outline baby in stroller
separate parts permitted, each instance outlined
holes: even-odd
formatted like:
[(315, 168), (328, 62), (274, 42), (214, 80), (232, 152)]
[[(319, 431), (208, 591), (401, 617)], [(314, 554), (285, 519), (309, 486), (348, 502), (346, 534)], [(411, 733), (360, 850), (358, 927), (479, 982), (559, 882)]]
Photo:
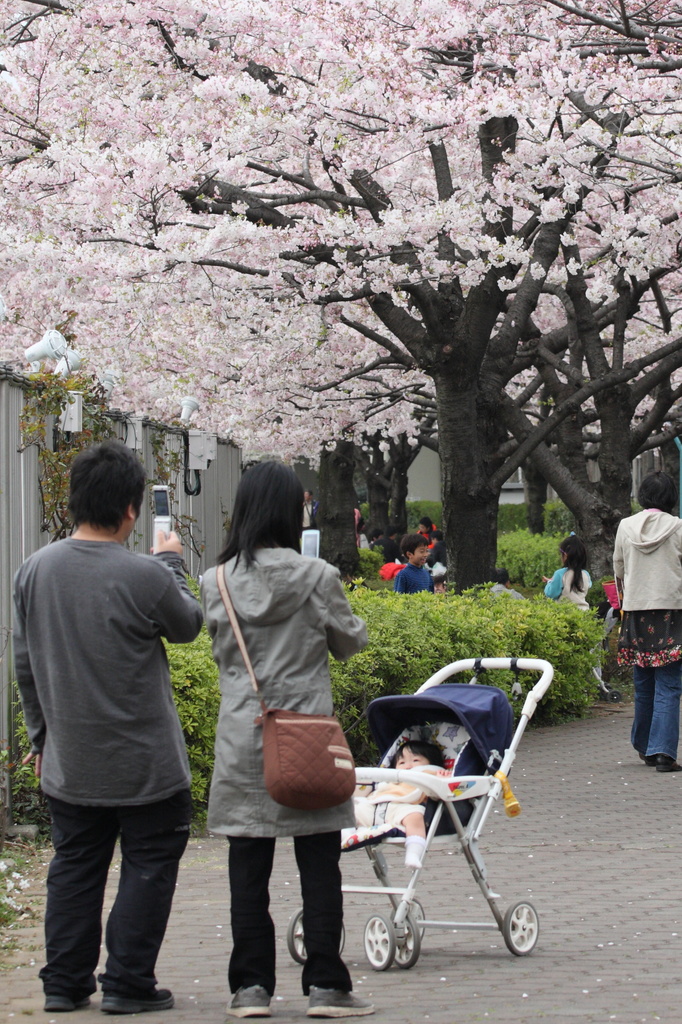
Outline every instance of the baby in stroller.
[[(366, 786), (357, 786), (354, 798), (356, 824), (361, 827), (370, 827), (383, 822), (405, 830), (405, 865), (411, 868), (421, 867), (422, 857), (426, 844), (425, 812), (427, 797), (422, 790), (407, 783), (380, 783), (370, 792)], [(403, 741), (390, 760), (390, 767), (405, 770), (417, 769), (431, 774), (446, 775), (442, 750), (436, 744), (417, 739)]]

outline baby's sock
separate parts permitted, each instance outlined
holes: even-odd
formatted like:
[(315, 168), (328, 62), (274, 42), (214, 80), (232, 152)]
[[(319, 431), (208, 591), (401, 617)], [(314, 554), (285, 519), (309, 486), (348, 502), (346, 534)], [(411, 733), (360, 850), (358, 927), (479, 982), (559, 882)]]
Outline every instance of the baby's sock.
[(423, 836), (414, 835), (406, 837), (405, 843), (405, 866), (412, 868), (420, 868), (422, 865), (422, 858), (426, 845), (426, 840)]

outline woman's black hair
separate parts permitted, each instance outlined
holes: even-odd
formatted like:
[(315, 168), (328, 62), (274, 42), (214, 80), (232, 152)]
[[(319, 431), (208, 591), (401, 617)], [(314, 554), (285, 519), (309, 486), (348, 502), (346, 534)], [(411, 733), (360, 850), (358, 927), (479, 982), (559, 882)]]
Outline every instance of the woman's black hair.
[(391, 761), (391, 767), (395, 767), (397, 761), (404, 750), (424, 757), (428, 759), (428, 763), (441, 768), (445, 767), (442, 749), (435, 744), (421, 740), (408, 740), (400, 745), (396, 751)]
[(218, 557), (218, 563), (222, 564), (234, 557), (244, 556), (247, 566), (253, 562), (256, 550), (260, 547), (279, 547), (299, 550), (303, 519), (303, 488), (293, 469), (275, 461), (258, 464), (246, 471), (238, 485), (230, 529), (225, 547)]
[(638, 500), (643, 509), (656, 508), (671, 514), (677, 505), (678, 493), (674, 480), (666, 472), (658, 471), (646, 476), (639, 487)]
[(582, 572), (587, 568), (587, 551), (584, 543), (576, 534), (571, 534), (560, 543), (559, 550), (567, 556), (564, 564), (567, 569), (573, 570), (573, 579), (571, 585), (571, 590), (581, 593), (583, 592), (583, 585)]

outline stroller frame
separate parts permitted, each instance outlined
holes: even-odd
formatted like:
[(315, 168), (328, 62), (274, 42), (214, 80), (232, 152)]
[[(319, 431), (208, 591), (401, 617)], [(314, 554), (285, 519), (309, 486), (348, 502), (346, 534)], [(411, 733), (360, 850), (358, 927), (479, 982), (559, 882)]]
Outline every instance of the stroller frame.
[[(391, 917), (373, 913), (365, 927), (365, 949), (372, 968), (379, 971), (386, 970), (394, 962), (403, 969), (412, 967), (419, 958), (422, 938), (426, 929), (499, 930), (509, 950), (518, 957), (529, 954), (536, 944), (539, 932), (539, 918), (532, 904), (525, 900), (514, 902), (504, 914), (497, 903), (501, 897), (489, 886), (486, 866), (478, 844), (486, 820), (500, 796), (511, 794), (506, 780), (527, 725), (552, 681), (554, 668), (546, 660), (526, 658), (478, 658), (454, 662), (435, 673), (416, 691), (417, 695), (439, 685), (458, 673), (470, 671), (476, 673), (469, 682), (475, 683), (480, 670), (527, 670), (541, 673), (541, 678), (528, 693), (510, 743), (502, 757), (499, 771), (494, 774), (442, 777), (420, 772), (381, 768), (357, 768), (356, 773), (357, 783), (408, 782), (439, 802), (427, 833), (425, 857), (433, 843), (443, 814), (449, 816), (466, 861), (492, 913), (493, 922), (427, 919), (416, 893), (421, 867), (413, 870), (406, 886), (391, 885), (387, 863), (379, 844), (365, 847), (379, 884), (375, 886), (343, 885), (344, 893), (387, 895), (392, 908)], [(463, 826), (454, 806), (460, 800), (473, 801), (474, 807), (468, 823)], [(387, 839), (383, 842), (402, 843), (403, 839)]]

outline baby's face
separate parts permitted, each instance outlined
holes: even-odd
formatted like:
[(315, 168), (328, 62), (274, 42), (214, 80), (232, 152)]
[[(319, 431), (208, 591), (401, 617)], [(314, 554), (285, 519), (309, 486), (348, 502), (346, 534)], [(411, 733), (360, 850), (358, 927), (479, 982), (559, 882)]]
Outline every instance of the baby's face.
[(420, 766), (429, 765), (429, 760), (423, 755), (415, 753), (405, 747), (401, 752), (396, 761), (396, 769), (410, 770)]

